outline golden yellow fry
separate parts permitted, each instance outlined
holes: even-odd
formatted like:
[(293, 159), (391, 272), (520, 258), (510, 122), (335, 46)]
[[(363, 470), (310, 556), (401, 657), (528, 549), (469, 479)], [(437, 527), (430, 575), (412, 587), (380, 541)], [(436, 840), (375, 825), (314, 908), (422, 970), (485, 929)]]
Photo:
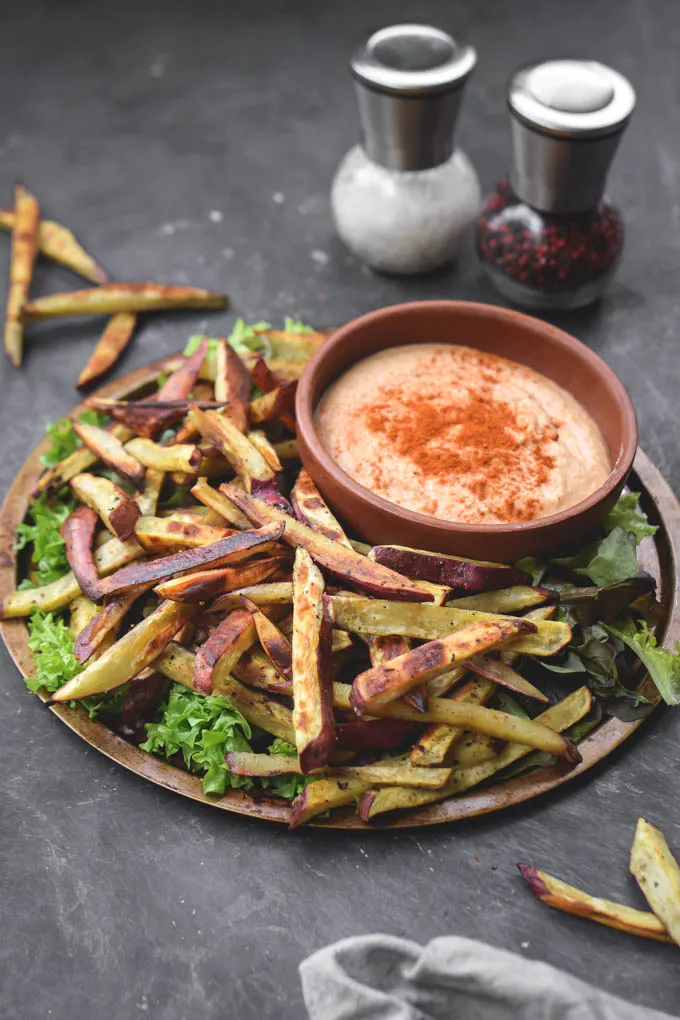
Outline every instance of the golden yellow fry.
[(122, 637), (98, 658), (91, 661), (82, 672), (53, 694), (53, 701), (62, 702), (106, 692), (120, 686), (136, 676), (156, 659), (180, 628), (198, 611), (198, 607), (166, 601)]
[[(85, 251), (70, 230), (57, 222), (49, 220), (41, 220), (38, 232), (38, 245), (40, 253), (94, 283), (106, 283), (109, 279), (109, 273)], [(0, 229), (13, 231), (16, 220), (16, 215), (13, 209), (0, 209)]]
[[(444, 724), (433, 724), (419, 736), (409, 754), (409, 759), (413, 765), (428, 766), (444, 765), (452, 748), (463, 735), (463, 727)], [(490, 681), (480, 678), (472, 678), (453, 691), (452, 700), (484, 705), (495, 689), (495, 685)]]
[[(445, 786), (436, 792), (403, 788), (386, 788), (367, 793), (360, 804), (360, 816), (365, 821), (385, 812), (416, 807), (435, 802), (460, 793), (477, 785), (529, 754), (532, 750), (527, 744), (509, 743), (498, 755), (471, 767), (453, 770), (451, 778)], [(533, 721), (557, 733), (568, 728), (586, 716), (592, 705), (592, 695), (587, 687), (582, 687), (542, 713)]]
[(163, 471), (151, 468), (147, 468), (145, 475), (144, 488), (136, 494), (135, 499), (140, 510), (141, 516), (155, 516), (159, 499), (165, 475)]
[[(41, 477), (31, 495), (34, 499), (44, 493), (48, 495), (54, 494), (71, 480), (76, 475), (87, 471), (96, 464), (99, 457), (85, 445), (76, 450), (62, 461), (47, 470)], [(110, 430), (111, 434), (122, 442), (127, 441), (135, 434), (125, 426), (116, 423)]]
[(189, 444), (178, 444), (170, 446), (163, 446), (150, 439), (139, 437), (135, 437), (125, 444), (125, 450), (137, 461), (146, 467), (165, 472), (181, 471), (195, 476), (201, 463), (201, 454), (197, 446)]
[(653, 913), (642, 911), (598, 897), (593, 896), (558, 879), (535, 867), (518, 864), (519, 870), (532, 892), (545, 904), (556, 909), (627, 933), (665, 942), (672, 941), (662, 923)]
[(82, 631), (93, 618), (99, 614), (101, 608), (85, 595), (80, 595), (70, 604), (69, 613), (69, 628), (75, 638)]
[(295, 828), (309, 821), (314, 817), (336, 808), (354, 804), (357, 798), (370, 789), (370, 784), (360, 780), (325, 778), (309, 784), (294, 801), (291, 807), (290, 829)]
[(94, 509), (109, 532), (120, 539), (125, 541), (133, 535), (136, 523), (140, 516), (139, 505), (110, 479), (85, 473), (74, 476), (70, 484), (73, 492), (80, 502)]
[(27, 300), (38, 247), (39, 207), (37, 200), (23, 185), (17, 184), (15, 190), (15, 202), (16, 216), (12, 236), (12, 245), (9, 288), (6, 309), (4, 337), (5, 352), (10, 362), (16, 367), (21, 366), (23, 353), (23, 331), (21, 314)]
[[(18, 590), (8, 594), (0, 604), (0, 620), (27, 616), (35, 609), (41, 609), (46, 612), (53, 612), (65, 607), (81, 594), (80, 588), (71, 570), (61, 578), (47, 585), (38, 588)], [(105, 576), (143, 555), (143, 550), (133, 538), (123, 543), (117, 539), (113, 539), (96, 549), (94, 559), (100, 575)]]
[(227, 307), (227, 297), (203, 289), (185, 286), (164, 285), (149, 282), (145, 283), (111, 283), (95, 288), (65, 293), (58, 293), (46, 296), (24, 305), (21, 318), (24, 323), (55, 317), (85, 315), (112, 315), (122, 312), (141, 312), (188, 308), (222, 309)]
[(140, 517), (135, 524), (135, 537), (146, 551), (153, 554), (164, 554), (187, 548), (196, 548), (213, 543), (234, 533), (232, 529), (211, 526), (196, 520), (190, 523), (176, 520), (172, 518)]
[(113, 366), (118, 360), (130, 342), (137, 320), (137, 314), (130, 312), (121, 312), (111, 317), (93, 351), (87, 364), (80, 374), (76, 384), (80, 388), (88, 386), (101, 379)]
[(680, 867), (671, 852), (663, 833), (655, 826), (643, 818), (639, 817), (630, 856), (630, 871), (637, 881), (650, 906), (675, 943), (680, 944)]

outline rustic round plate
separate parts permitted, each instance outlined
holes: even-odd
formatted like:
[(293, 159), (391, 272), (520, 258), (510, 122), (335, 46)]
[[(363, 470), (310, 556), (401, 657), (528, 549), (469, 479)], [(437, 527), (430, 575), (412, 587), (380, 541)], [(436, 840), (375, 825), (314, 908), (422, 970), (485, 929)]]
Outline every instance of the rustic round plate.
[[(576, 767), (559, 766), (538, 771), (399, 816), (381, 824), (379, 828), (410, 828), (453, 821), (498, 810), (525, 801), (566, 782), (605, 758), (640, 726), (644, 720), (626, 722), (610, 718), (579, 745), (584, 760)], [(221, 809), (283, 823), (289, 821), (289, 807), (286, 803), (262, 796), (256, 798), (242, 791), (230, 791), (218, 799), (204, 796), (200, 779), (131, 745), (99, 722), (91, 721), (83, 709), (50, 705), (50, 710), (83, 739), (115, 761), (148, 780), (190, 798)], [(643, 566), (658, 579), (658, 592), (663, 611), (659, 631), (665, 645), (672, 647), (680, 637), (680, 567), (677, 542), (680, 535), (680, 505), (665, 480), (641, 449), (636, 457), (630, 486), (642, 493), (641, 504), (651, 523), (660, 525), (655, 539), (645, 539), (640, 548)], [(16, 525), (25, 517), (29, 495), (43, 470), (39, 457), (49, 443), (43, 442), (30, 455), (11, 487), (0, 512), (0, 600), (16, 586), (14, 545)], [(122, 399), (141, 394), (150, 387), (159, 372), (169, 367), (176, 355), (143, 367), (98, 389), (97, 396)], [(0, 622), (0, 631), (12, 658), (24, 677), (34, 669), (25, 625), (21, 619)], [(318, 826), (346, 829), (370, 828), (347, 809)], [(655, 689), (647, 676), (639, 686), (649, 697), (655, 697)], [(85, 409), (82, 404), (71, 413)]]

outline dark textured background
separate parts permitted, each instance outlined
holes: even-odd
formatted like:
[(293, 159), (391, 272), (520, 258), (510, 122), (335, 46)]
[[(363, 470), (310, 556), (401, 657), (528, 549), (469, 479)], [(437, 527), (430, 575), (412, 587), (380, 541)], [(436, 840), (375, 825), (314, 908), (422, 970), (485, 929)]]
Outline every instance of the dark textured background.
[[(345, 60), (372, 28), (415, 17), (471, 37), (481, 56), (464, 105), (458, 138), (477, 166), (485, 189), (505, 170), (509, 155), (503, 84), (516, 64), (538, 56), (576, 54), (608, 61), (633, 79), (640, 103), (615, 165), (610, 188), (628, 216), (627, 252), (616, 281), (601, 305), (560, 321), (604, 356), (626, 382), (638, 409), (643, 444), (672, 483), (680, 483), (678, 439), (680, 160), (679, 76), (680, 20), (675, 0), (533, 0), (305, 2), (77, 2), (4, 2), (0, 70), (0, 203), (10, 204), (13, 179), (21, 176), (42, 200), (44, 212), (70, 225), (117, 277), (194, 283), (230, 292), (234, 312), (208, 320), (223, 331), (237, 314), (279, 322), (289, 313), (321, 325), (336, 324), (376, 306), (413, 298), (456, 297), (496, 301), (467, 243), (455, 272), (406, 282), (376, 277), (351, 258), (332, 234), (327, 196), (334, 167), (357, 136), (357, 117)], [(163, 1020), (299, 1018), (302, 1014), (297, 962), (330, 939), (380, 930), (421, 940), (449, 932), (465, 934), (560, 966), (635, 1001), (680, 1013), (678, 952), (549, 911), (529, 896), (513, 866), (527, 859), (604, 895), (640, 903), (626, 864), (636, 815), (641, 812), (662, 823), (672, 844), (680, 848), (678, 715), (660, 712), (617, 757), (565, 791), (487, 820), (410, 834), (295, 832), (202, 808), (153, 787), (89, 750), (26, 691), (3, 649), (0, 653), (2, 736), (0, 743), (0, 1016), (5, 1020), (157, 1017)], [(101, 325), (89, 321), (32, 328), (23, 372), (0, 362), (0, 488), (4, 491), (48, 422), (75, 403), (74, 382)], [(179, 347), (203, 322), (193, 314), (148, 320), (120, 369), (121, 373)], [(35, 291), (69, 289), (79, 284), (68, 272), (41, 264)], [(6, 279), (9, 241), (1, 241), (0, 279)]]

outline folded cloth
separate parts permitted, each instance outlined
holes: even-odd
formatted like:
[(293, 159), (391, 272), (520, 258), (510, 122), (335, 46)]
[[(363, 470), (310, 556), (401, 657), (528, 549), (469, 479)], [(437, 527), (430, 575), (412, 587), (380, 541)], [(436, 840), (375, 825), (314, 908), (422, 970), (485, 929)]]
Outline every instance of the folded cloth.
[(300, 967), (304, 999), (311, 1020), (672, 1020), (668, 1014), (633, 1005), (599, 990), (551, 966), (462, 937), (448, 936), (434, 939), (423, 948), (410, 940), (383, 935), (351, 937), (322, 949), (305, 960)]

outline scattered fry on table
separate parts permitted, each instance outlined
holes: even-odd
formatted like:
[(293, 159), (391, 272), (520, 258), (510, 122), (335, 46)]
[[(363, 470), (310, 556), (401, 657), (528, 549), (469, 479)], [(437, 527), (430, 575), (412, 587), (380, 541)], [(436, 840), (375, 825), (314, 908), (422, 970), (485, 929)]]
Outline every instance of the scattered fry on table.
[(120, 312), (111, 317), (93, 351), (87, 364), (80, 374), (76, 384), (78, 388), (83, 388), (91, 385), (99, 381), (107, 374), (120, 358), (130, 342), (137, 322), (137, 314), (130, 312)]
[(227, 307), (227, 297), (199, 288), (184, 286), (165, 285), (150, 283), (107, 283), (99, 287), (72, 292), (51, 294), (24, 305), (21, 315), (22, 322), (31, 322), (55, 317), (85, 315), (112, 315), (121, 312), (142, 312), (189, 308), (212, 309), (222, 309)]
[(10, 280), (7, 301), (4, 334), (5, 352), (9, 361), (16, 367), (21, 367), (23, 355), (23, 328), (21, 316), (26, 304), (38, 247), (39, 225), (40, 214), (37, 200), (21, 183), (15, 186), (15, 220), (12, 232), (12, 244), (10, 268)]

